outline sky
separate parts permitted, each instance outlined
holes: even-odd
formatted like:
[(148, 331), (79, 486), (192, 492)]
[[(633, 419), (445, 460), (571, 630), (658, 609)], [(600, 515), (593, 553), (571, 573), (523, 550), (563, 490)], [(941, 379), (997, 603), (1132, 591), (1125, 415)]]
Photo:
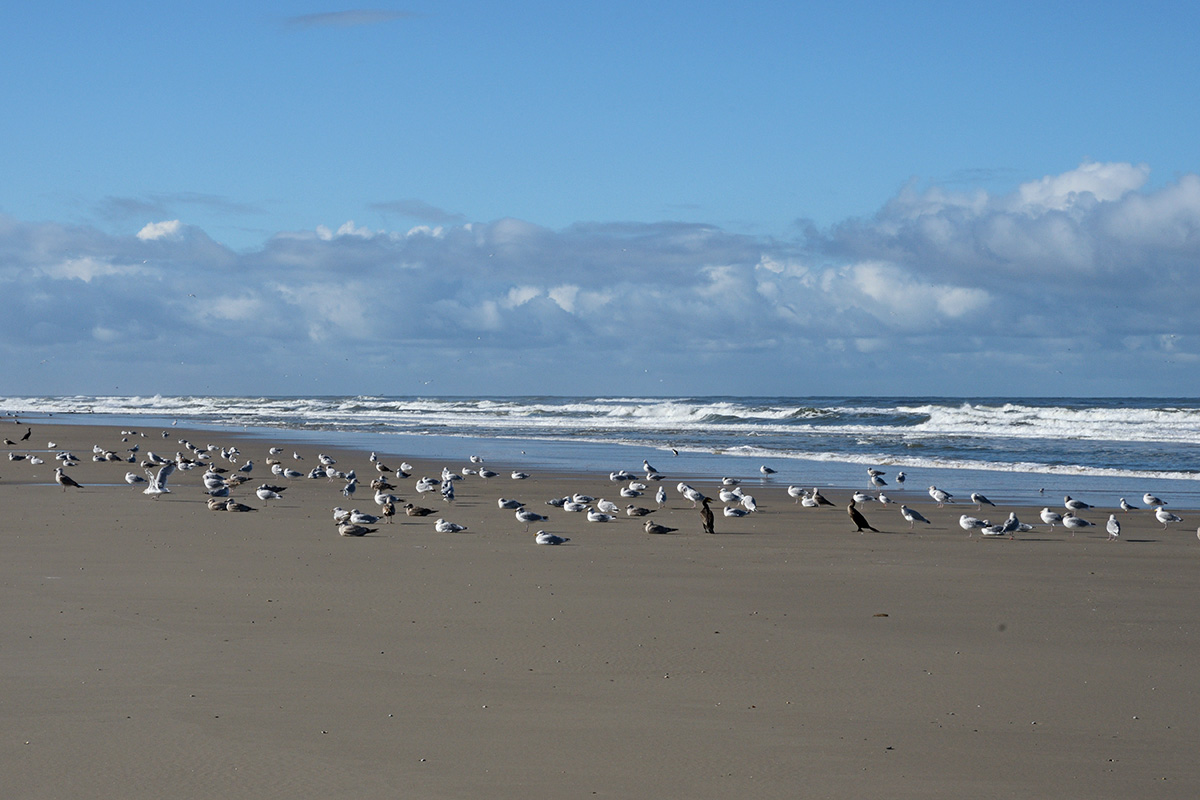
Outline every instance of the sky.
[(1200, 5), (1183, 2), (1050, 3), (868, 2), (444, 2), (100, 3), (6, 3), (0, 34), (0, 395), (84, 394), (1144, 396), (1196, 396), (1200, 380), (1200, 47)]

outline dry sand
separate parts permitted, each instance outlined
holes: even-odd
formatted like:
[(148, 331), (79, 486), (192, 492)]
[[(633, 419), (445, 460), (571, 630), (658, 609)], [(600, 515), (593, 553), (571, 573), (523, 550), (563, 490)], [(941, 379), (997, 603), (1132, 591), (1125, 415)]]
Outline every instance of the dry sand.
[[(16, 453), (44, 451), (48, 439), (86, 459), (68, 472), (85, 487), (65, 492), (53, 482), (53, 465), (0, 460), (3, 707), (0, 773), (7, 798), (318, 797), (522, 798), (535, 797), (989, 797), (1192, 798), (1200, 795), (1197, 585), (1200, 551), (1193, 520), (1165, 532), (1147, 511), (1122, 515), (1122, 541), (1105, 542), (1106, 510), (1089, 515), (1100, 526), (1075, 535), (1042, 527), (1013, 541), (970, 538), (956, 525), (963, 506), (939, 509), (915, 492), (906, 497), (934, 523), (910, 534), (895, 507), (863, 509), (882, 534), (854, 534), (843, 506), (850, 490), (825, 492), (839, 507), (811, 510), (795, 505), (782, 485), (749, 480), (762, 510), (746, 519), (717, 518), (717, 536), (701, 534), (698, 513), (669, 485), (669, 506), (652, 517), (680, 532), (650, 537), (635, 518), (600, 525), (543, 504), (573, 490), (618, 499), (606, 475), (507, 477), (514, 464), (490, 464), (502, 477), (463, 479), (450, 509), (434, 494), (417, 500), (410, 478), (396, 492), (470, 528), (463, 534), (435, 534), (431, 520), (399, 520), (359, 540), (336, 535), (332, 507), (375, 508), (365, 485), (352, 504), (327, 480), (292, 480), (283, 500), (265, 507), (252, 493), (268, 476), (265, 441), (240, 440), (241, 452), (257, 461), (252, 480), (234, 495), (260, 510), (240, 515), (206, 509), (198, 470), (171, 476), (171, 493), (156, 502), (121, 481), (130, 464), (91, 463), (91, 445), (175, 454), (175, 438), (232, 445), (236, 435), (177, 431), (122, 443), (118, 428), (39, 425)], [(513, 496), (551, 519), (529, 530), (495, 503)], [(373, 477), (367, 454), (329, 451), (344, 466)], [(565, 547), (534, 546), (537, 527), (571, 537)], [(424, 463), (413, 475), (439, 475), (442, 463)], [(300, 445), (310, 467), (318, 448)], [(713, 480), (691, 483), (715, 495)], [(1028, 522), (1037, 509), (1015, 509)]]

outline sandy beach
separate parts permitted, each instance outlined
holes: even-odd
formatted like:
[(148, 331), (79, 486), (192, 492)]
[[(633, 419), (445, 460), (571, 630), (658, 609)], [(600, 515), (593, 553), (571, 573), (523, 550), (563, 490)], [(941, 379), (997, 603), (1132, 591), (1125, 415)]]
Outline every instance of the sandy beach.
[[(1036, 508), (987, 509), (995, 523), (1012, 511), (1037, 528), (1012, 540), (969, 536), (956, 523), (969, 502), (938, 508), (920, 487), (895, 495), (932, 521), (911, 533), (895, 506), (862, 508), (879, 533), (856, 534), (844, 507), (854, 487), (824, 491), (834, 508), (803, 509), (775, 481), (740, 475), (761, 509), (745, 518), (716, 518), (716, 535), (701, 533), (699, 512), (674, 489), (680, 479), (715, 498), (714, 477), (664, 475), (669, 501), (649, 518), (679, 531), (652, 537), (636, 517), (595, 524), (544, 502), (577, 492), (657, 509), (652, 494), (624, 501), (606, 474), (508, 476), (522, 464), (486, 464), (500, 476), (458, 480), (454, 503), (414, 492), (415, 478), (468, 465), (417, 460), (394, 494), (438, 512), (420, 520), (400, 515), (364, 538), (339, 537), (330, 512), (336, 506), (378, 512), (366, 482), (376, 474), (366, 452), (324, 449), (361, 480), (354, 499), (341, 496), (342, 481), (277, 478), (266, 465), (268, 442), (208, 431), (146, 429), (124, 442), (118, 427), (34, 424), (31, 438), (2, 451), (41, 456), (45, 464), (0, 459), (3, 720), (0, 766), (7, 798), (397, 797), (891, 797), (1193, 798), (1200, 790), (1194, 747), (1200, 736), (1197, 518), (1164, 529), (1147, 510), (1121, 514), (1121, 540), (1106, 541), (1107, 507), (1082, 514), (1098, 526), (1072, 534), (1040, 524)], [(92, 447), (175, 455), (179, 439), (237, 447), (257, 466), (233, 495), (257, 512), (212, 512), (206, 506), (199, 470), (176, 472), (157, 502), (122, 480), (136, 464), (92, 462)], [(66, 472), (84, 488), (65, 490), (53, 481), (56, 450), (72, 450), (82, 461)], [(313, 467), (319, 448), (281, 437), (285, 463)], [(549, 519), (528, 528), (496, 502), (514, 497)], [(281, 500), (264, 503), (253, 492), (263, 482), (289, 486)], [(538, 528), (570, 538), (559, 548), (534, 545)], [(435, 533), (437, 515), (468, 527), (462, 534)], [(17, 440), (26, 427), (6, 424), (3, 434)], [(394, 467), (403, 454), (380, 454)]]

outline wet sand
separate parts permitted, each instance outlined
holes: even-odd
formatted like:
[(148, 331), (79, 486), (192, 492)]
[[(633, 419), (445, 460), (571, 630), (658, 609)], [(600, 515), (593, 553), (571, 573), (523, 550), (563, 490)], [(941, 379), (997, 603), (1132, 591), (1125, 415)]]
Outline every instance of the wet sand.
[[(650, 517), (679, 531), (650, 537), (636, 518), (598, 524), (544, 504), (574, 491), (655, 508), (653, 497), (621, 500), (607, 475), (508, 475), (521, 464), (486, 464), (501, 476), (458, 480), (454, 504), (413, 491), (415, 477), (440, 475), (442, 462), (421, 462), (395, 493), (469, 529), (461, 534), (436, 534), (431, 520), (401, 517), (363, 538), (339, 538), (330, 515), (334, 505), (373, 511), (368, 453), (325, 450), (362, 479), (353, 502), (340, 495), (341, 481), (275, 478), (265, 466), (269, 442), (179, 429), (122, 442), (118, 428), (35, 424), (31, 441), (0, 450), (41, 455), (46, 464), (0, 460), (3, 720), (0, 763), (8, 797), (798, 797), (1195, 797), (1200, 787), (1194, 749), (1200, 733), (1197, 519), (1163, 530), (1149, 511), (1121, 514), (1122, 540), (1106, 542), (1107, 508), (1084, 514), (1098, 527), (1074, 534), (1040, 525), (1036, 509), (988, 509), (997, 523), (1011, 510), (1038, 528), (1011, 541), (970, 538), (956, 523), (966, 504), (939, 509), (921, 492), (893, 493), (933, 521), (912, 534), (894, 506), (862, 508), (879, 533), (855, 533), (843, 507), (853, 487), (823, 491), (838, 507), (804, 510), (777, 483), (743, 475), (761, 510), (740, 520), (716, 516), (717, 535), (701, 534), (699, 514), (673, 488), (680, 478), (715, 497), (716, 481), (667, 474), (668, 504)], [(92, 444), (175, 455), (177, 438), (239, 447), (257, 466), (235, 497), (259, 510), (243, 514), (207, 510), (198, 470), (173, 474), (169, 493), (156, 502), (122, 481), (129, 464), (91, 462)], [(67, 472), (85, 487), (65, 491), (54, 483), (49, 440), (85, 459)], [(526, 528), (495, 503), (500, 496), (519, 499), (550, 519)], [(288, 484), (283, 500), (264, 504), (252, 492), (262, 482)], [(563, 547), (535, 546), (538, 528), (571, 537)], [(285, 444), (288, 465), (295, 448), (314, 466), (318, 447)], [(14, 440), (25, 427), (5, 426)]]

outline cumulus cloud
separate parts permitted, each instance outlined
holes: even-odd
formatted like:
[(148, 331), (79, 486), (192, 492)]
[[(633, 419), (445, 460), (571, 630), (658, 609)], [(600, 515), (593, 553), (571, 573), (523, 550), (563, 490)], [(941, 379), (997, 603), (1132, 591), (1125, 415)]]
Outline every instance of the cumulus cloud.
[[(0, 292), (21, 299), (0, 322), (0, 350), (18, 364), (39, 353), (62, 359), (63, 381), (120, 359), (147, 391), (199, 391), (195, 386), (155, 384), (189, 364), (207, 364), (236, 346), (240, 380), (207, 391), (406, 392), (410, 375), (439, 376), (443, 390), (509, 392), (620, 392), (651, 388), (666, 392), (1037, 394), (1154, 392), (1162, 377), (1134, 387), (1121, 375), (1159, 363), (1171, 387), (1194, 387), (1200, 342), (1194, 315), (1200, 248), (1200, 176), (1190, 175), (1153, 189), (1142, 166), (1085, 163), (1075, 170), (1026, 182), (1007, 194), (908, 185), (869, 219), (850, 220), (790, 242), (736, 234), (714, 226), (677, 223), (589, 223), (553, 230), (517, 218), (388, 232), (336, 221), (312, 231), (281, 232), (255, 251), (235, 253), (175, 220), (152, 223), (131, 236), (111, 236), (86, 228), (0, 219)], [(673, 376), (672, 386), (642, 386), (648, 363)], [(1083, 383), (1062, 385), (1060, 371)], [(16, 370), (7, 379), (33, 380)]]
[(181, 234), (183, 226), (179, 219), (150, 223), (146, 224), (136, 235), (138, 239), (145, 241), (151, 241), (170, 238), (178, 238)]

